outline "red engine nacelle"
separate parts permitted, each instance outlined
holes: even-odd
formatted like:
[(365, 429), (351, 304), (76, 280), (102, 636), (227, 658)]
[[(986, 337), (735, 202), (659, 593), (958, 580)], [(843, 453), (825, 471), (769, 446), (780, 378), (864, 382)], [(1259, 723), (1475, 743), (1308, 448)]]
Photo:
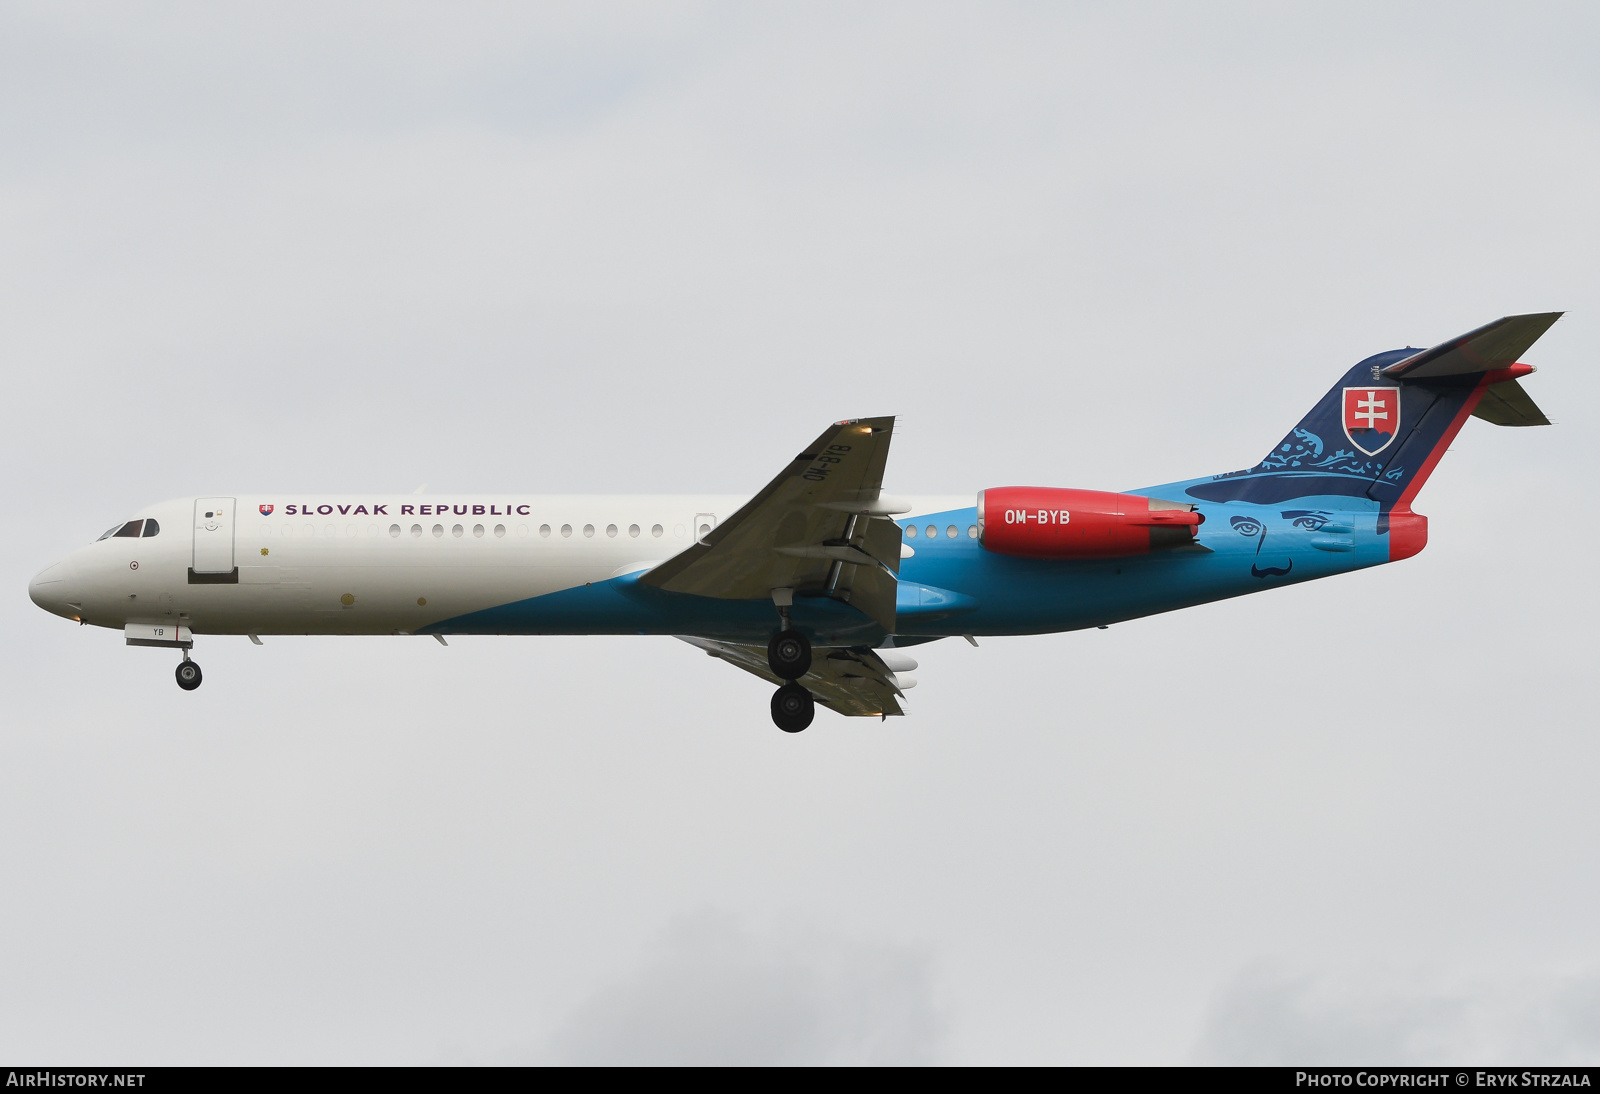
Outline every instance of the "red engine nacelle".
[(1008, 487), (981, 491), (977, 500), (979, 540), (984, 549), (1005, 555), (1052, 559), (1093, 559), (1134, 555), (1191, 545), (1204, 518), (1193, 505), (1118, 493), (1054, 488)]

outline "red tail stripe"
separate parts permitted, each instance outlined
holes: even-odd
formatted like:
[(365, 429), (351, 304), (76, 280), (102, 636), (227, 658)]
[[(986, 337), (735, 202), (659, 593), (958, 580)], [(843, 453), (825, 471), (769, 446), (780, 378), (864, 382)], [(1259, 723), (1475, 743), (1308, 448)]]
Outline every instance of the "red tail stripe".
[[(1473, 389), (1422, 465), (1410, 481), (1392, 508), (1398, 512), (1409, 512), (1411, 503), (1480, 401), (1486, 387), (1495, 381), (1496, 373), (1492, 372), (1483, 375)], [(1510, 372), (1511, 368), (1495, 372)]]

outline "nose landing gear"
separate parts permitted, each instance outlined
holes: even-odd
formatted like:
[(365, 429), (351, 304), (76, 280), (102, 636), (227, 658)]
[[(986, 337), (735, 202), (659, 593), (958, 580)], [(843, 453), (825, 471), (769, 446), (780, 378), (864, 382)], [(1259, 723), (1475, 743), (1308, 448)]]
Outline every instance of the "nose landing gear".
[(772, 719), (779, 729), (788, 733), (798, 733), (807, 728), (814, 718), (815, 702), (810, 692), (800, 684), (790, 683), (779, 688), (774, 694), (771, 701)]
[(202, 673), (199, 665), (189, 659), (186, 650), (183, 659), (177, 667), (175, 675), (178, 686), (185, 691), (193, 691), (202, 684)]

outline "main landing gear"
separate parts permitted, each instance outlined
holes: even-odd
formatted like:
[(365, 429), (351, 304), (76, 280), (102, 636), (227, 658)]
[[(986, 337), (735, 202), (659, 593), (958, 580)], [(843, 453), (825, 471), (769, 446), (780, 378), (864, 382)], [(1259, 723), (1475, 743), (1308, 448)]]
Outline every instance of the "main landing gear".
[(809, 640), (797, 630), (785, 629), (775, 634), (769, 642), (768, 651), (768, 663), (773, 675), (788, 681), (798, 680), (810, 669), (812, 658)]
[(774, 694), (771, 701), (772, 718), (777, 727), (787, 733), (798, 733), (807, 728), (814, 718), (815, 702), (809, 691), (798, 683), (788, 683), (779, 688)]
[(814, 718), (815, 702), (809, 691), (797, 682), (810, 669), (812, 658), (809, 640), (800, 632), (786, 628), (773, 635), (768, 647), (768, 663), (773, 675), (788, 681), (774, 693), (771, 703), (772, 718), (777, 727), (787, 733), (797, 733), (807, 728)]
[(178, 686), (186, 691), (193, 691), (202, 684), (202, 673), (199, 665), (190, 660), (185, 650), (183, 659), (177, 667), (175, 675)]

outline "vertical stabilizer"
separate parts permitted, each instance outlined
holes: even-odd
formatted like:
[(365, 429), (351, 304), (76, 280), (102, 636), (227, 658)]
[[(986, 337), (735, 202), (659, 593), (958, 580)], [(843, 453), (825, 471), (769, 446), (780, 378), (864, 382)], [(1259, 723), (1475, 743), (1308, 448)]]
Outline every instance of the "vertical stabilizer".
[(1501, 424), (1546, 424), (1543, 415), (1515, 382), (1533, 369), (1515, 361), (1562, 313), (1509, 316), (1428, 350), (1404, 349), (1373, 355), (1348, 370), (1317, 404), (1256, 466), (1188, 487), (1188, 494), (1203, 500), (1274, 504), (1294, 497), (1341, 496), (1379, 503), (1379, 531), (1387, 531), (1390, 512), (1405, 512), (1446, 449), (1489, 390), (1495, 393), (1482, 416)]

